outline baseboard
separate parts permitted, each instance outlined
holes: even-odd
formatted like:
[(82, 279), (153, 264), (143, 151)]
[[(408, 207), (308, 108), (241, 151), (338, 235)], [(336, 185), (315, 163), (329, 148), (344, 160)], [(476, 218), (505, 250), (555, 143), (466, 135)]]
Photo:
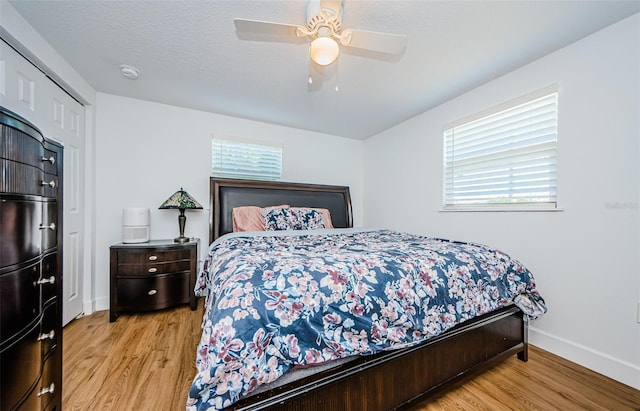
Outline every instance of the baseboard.
[(93, 300), (85, 300), (83, 304), (83, 311), (82, 315), (84, 316), (89, 315), (96, 311), (95, 308), (95, 304)]
[(607, 354), (592, 349), (568, 340), (555, 336), (533, 327), (529, 327), (529, 343), (564, 358), (636, 389), (640, 389), (640, 367), (613, 357)]
[(84, 301), (83, 308), (83, 315), (90, 315), (97, 311), (109, 310), (109, 297), (103, 297), (105, 298), (100, 298), (93, 300), (88, 300)]
[(108, 310), (110, 305), (110, 300), (108, 296), (107, 297), (99, 298), (95, 300), (95, 310), (93, 311), (99, 311)]

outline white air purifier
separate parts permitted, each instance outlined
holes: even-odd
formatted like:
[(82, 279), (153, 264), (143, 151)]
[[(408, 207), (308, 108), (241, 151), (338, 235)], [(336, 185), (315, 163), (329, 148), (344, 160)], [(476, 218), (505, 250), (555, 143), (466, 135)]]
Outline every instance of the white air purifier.
[(123, 243), (144, 243), (149, 241), (150, 227), (150, 210), (147, 208), (123, 208)]

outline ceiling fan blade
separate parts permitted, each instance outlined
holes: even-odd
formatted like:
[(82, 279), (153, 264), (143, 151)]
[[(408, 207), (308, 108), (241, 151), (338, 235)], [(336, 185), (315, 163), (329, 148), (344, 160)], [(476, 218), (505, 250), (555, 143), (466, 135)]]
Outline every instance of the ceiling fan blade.
[(297, 25), (255, 20), (235, 18), (234, 20), (234, 24), (238, 32), (257, 34), (273, 35), (290, 36), (296, 39), (296, 30), (302, 27)]
[(382, 53), (391, 54), (398, 54), (402, 53), (406, 46), (408, 36), (362, 30), (350, 29), (344, 29), (342, 33), (341, 43), (345, 46), (369, 50)]

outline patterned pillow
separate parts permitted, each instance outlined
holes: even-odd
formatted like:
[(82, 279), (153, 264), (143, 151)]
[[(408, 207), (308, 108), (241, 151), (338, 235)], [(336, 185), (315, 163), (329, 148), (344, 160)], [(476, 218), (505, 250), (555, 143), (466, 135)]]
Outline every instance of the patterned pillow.
[(334, 227), (332, 223), (330, 212), (328, 209), (324, 208), (319, 208), (299, 207), (291, 207), (292, 209), (315, 210), (321, 213), (322, 215), (322, 219), (324, 226), (324, 228), (329, 229), (333, 229)]
[(308, 230), (325, 228), (322, 219), (322, 213), (312, 209), (273, 209), (265, 210), (264, 214), (265, 231), (290, 230)]
[(289, 205), (279, 205), (277, 206), (264, 207), (250, 206), (233, 207), (232, 212), (233, 232), (256, 231), (264, 231), (264, 218), (263, 214), (273, 208), (289, 208)]

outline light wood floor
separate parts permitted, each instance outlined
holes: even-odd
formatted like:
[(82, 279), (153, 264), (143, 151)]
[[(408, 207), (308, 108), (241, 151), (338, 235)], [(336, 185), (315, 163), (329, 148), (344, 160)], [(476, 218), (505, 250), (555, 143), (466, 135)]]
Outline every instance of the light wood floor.
[[(114, 323), (109, 323), (107, 310), (74, 321), (64, 329), (63, 352), (63, 410), (127, 410), (145, 411), (184, 410), (188, 390), (195, 371), (195, 351), (199, 339), (202, 304), (193, 312), (186, 306), (154, 313), (123, 315)], [(640, 392), (576, 365), (535, 347), (530, 347), (529, 361), (525, 364), (514, 357), (445, 395), (418, 404), (410, 411), (457, 410), (640, 410)]]

